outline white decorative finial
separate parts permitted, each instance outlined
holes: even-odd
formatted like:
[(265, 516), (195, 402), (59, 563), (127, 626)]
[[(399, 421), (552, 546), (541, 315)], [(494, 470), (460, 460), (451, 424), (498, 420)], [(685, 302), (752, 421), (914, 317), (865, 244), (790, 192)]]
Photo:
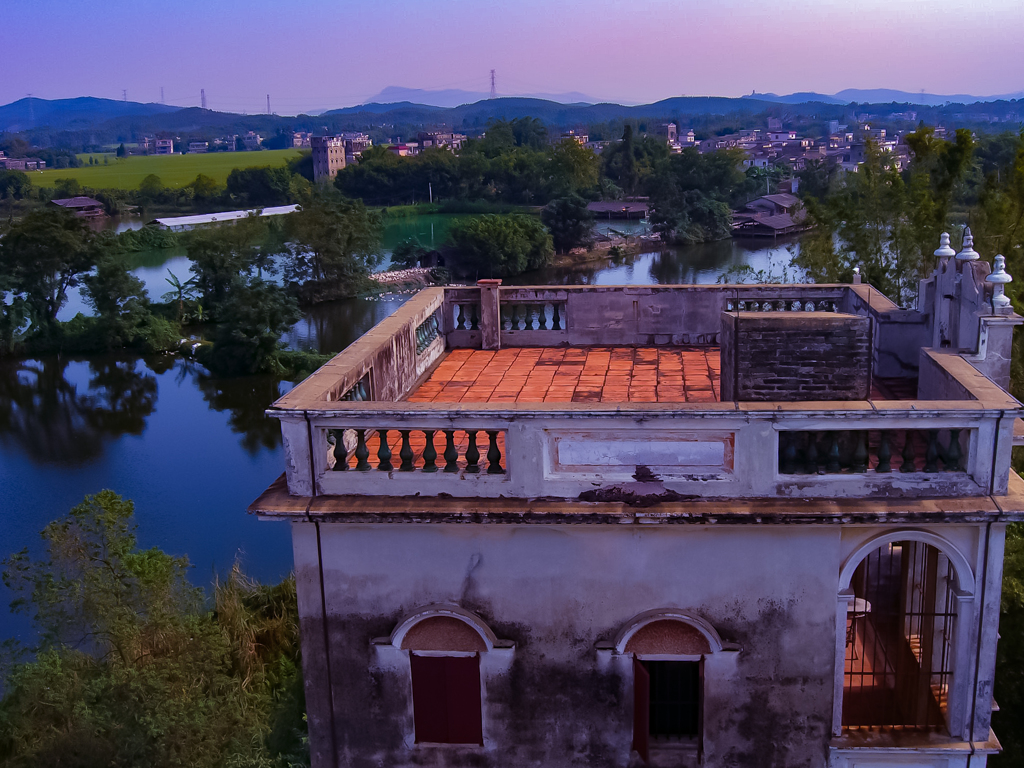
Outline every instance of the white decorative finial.
[(861, 271), (859, 266), (853, 268), (853, 281), (852, 279), (853, 284), (858, 285), (862, 283)]
[(986, 278), (986, 282), (993, 283), (993, 291), (992, 304), (995, 311), (1005, 310), (1011, 306), (1011, 302), (1004, 292), (1006, 284), (1012, 282), (1012, 277), (1005, 270), (1005, 258), (1001, 255), (997, 255), (994, 260), (994, 267), (992, 272)]
[(963, 245), (962, 249), (956, 256), (957, 261), (972, 261), (977, 260), (981, 257), (973, 248), (973, 237), (969, 226), (964, 229)]
[(934, 256), (942, 258), (955, 257), (956, 253), (950, 245), (950, 235), (944, 231), (940, 236), (940, 247), (934, 252)]

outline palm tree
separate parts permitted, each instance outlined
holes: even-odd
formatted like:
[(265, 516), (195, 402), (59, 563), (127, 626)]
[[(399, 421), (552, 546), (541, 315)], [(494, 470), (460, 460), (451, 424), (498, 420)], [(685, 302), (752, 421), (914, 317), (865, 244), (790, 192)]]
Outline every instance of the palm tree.
[(184, 303), (186, 300), (191, 301), (195, 299), (194, 289), (196, 284), (196, 278), (192, 277), (182, 283), (168, 268), (169, 278), (164, 279), (172, 286), (173, 290), (166, 293), (162, 298), (166, 301), (177, 301), (178, 307), (178, 321), (181, 322), (184, 315)]

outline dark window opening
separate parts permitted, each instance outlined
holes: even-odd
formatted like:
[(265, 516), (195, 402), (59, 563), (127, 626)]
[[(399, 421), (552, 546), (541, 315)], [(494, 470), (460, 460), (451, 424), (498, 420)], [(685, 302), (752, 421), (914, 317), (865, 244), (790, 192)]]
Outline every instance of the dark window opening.
[(700, 696), (700, 682), (699, 661), (642, 661), (649, 674), (649, 733), (652, 738), (692, 738), (697, 736), (699, 728)]
[(641, 660), (634, 657), (634, 736), (633, 747), (644, 761), (648, 763), (650, 742), (694, 742), (700, 748), (702, 693), (702, 666), (700, 661), (663, 661)]
[(414, 653), (410, 655), (412, 680), (415, 738), (416, 743), (483, 744), (479, 664), (479, 656), (421, 656)]
[(951, 563), (939, 550), (922, 542), (906, 541), (888, 544), (869, 554), (856, 570), (851, 585), (854, 595), (847, 612), (842, 721), (844, 728), (868, 728), (945, 731), (947, 698), (951, 681), (952, 645), (955, 622), (955, 575)]

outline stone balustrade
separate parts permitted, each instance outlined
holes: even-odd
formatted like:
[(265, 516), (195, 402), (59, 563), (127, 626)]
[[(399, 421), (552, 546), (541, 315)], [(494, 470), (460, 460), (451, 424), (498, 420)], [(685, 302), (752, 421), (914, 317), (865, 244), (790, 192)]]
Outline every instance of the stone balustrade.
[[(282, 421), (289, 492), (295, 495), (427, 496), (588, 499), (592, 496), (741, 498), (946, 497), (1006, 492), (1017, 402), (958, 353), (927, 348), (928, 317), (898, 308), (867, 285), (568, 286), (518, 287), (488, 281), (479, 287), (427, 288), (278, 401), (268, 413)], [(410, 402), (406, 400), (449, 349), (466, 348), (715, 345), (722, 343), (722, 316), (726, 313), (828, 313), (869, 318), (873, 376), (922, 371), (916, 400), (859, 399), (823, 402), (489, 402)]]

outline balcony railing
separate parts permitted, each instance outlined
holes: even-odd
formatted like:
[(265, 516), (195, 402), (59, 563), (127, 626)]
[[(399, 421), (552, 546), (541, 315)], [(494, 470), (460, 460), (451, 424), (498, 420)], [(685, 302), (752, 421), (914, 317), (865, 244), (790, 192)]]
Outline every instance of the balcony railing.
[[(921, 350), (915, 318), (860, 286), (785, 286), (504, 287), (427, 289), (278, 401), (269, 413), (281, 420), (286, 452), (288, 484), (291, 494), (484, 497), (593, 499), (614, 498), (616, 492), (655, 498), (732, 498), (948, 497), (1006, 493), (1014, 421), (1020, 405), (958, 355)], [(723, 310), (754, 311), (837, 311), (871, 316), (878, 335), (899, 339), (901, 322), (914, 352), (890, 344), (883, 356), (904, 367), (913, 353), (922, 367), (919, 399), (840, 402), (590, 403), (427, 403), (405, 401), (447, 349), (528, 346), (717, 344)]]

